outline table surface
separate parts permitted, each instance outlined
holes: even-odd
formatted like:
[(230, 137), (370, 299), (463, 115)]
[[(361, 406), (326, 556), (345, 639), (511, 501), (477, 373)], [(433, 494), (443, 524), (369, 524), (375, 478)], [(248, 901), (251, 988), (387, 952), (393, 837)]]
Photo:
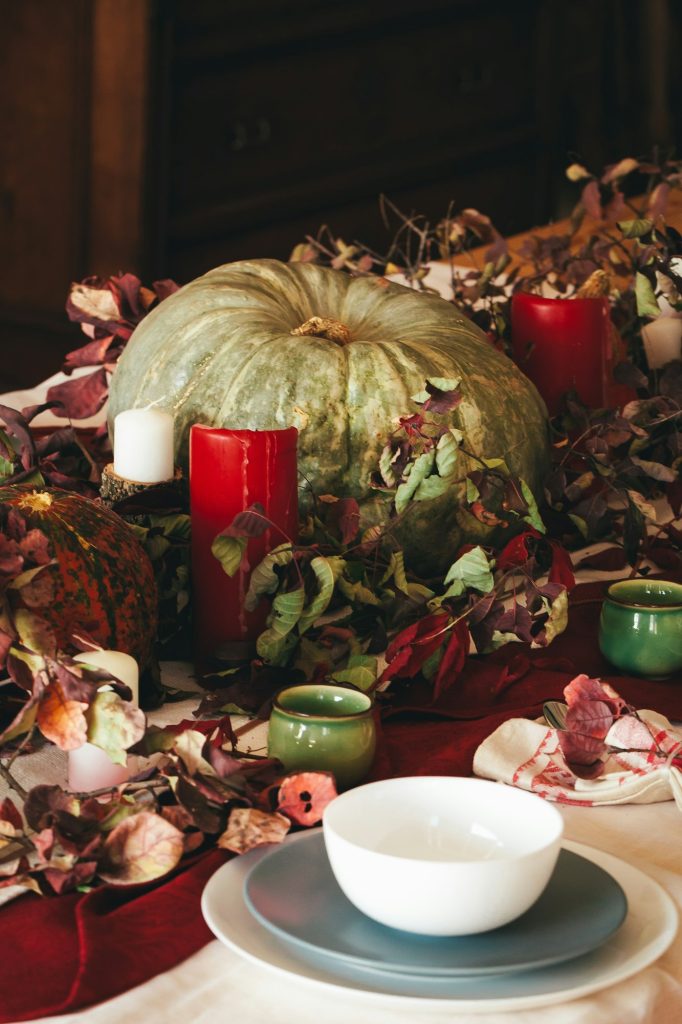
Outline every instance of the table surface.
[[(201, 1024), (215, 1024), (216, 1020), (230, 1019), (245, 1024), (263, 1024), (268, 1020), (313, 1024), (346, 1024), (355, 1017), (366, 1024), (415, 1024), (417, 1018), (413, 1010), (368, 1008), (356, 994), (328, 994), (292, 977), (285, 983), (266, 969), (250, 963), (215, 940), (186, 961), (129, 992), (89, 1010), (43, 1019), (48, 1024), (117, 1024), (141, 1020), (146, 1024), (166, 1024), (170, 1018)], [(435, 1024), (473, 1020), (485, 1024), (654, 1024), (678, 1024), (682, 1017), (682, 938), (678, 938), (658, 962), (627, 981), (589, 997), (534, 1010), (470, 1015), (434, 1008), (418, 1016)], [(658, 804), (592, 808), (562, 807), (566, 839), (583, 842), (613, 854), (641, 869), (662, 884), (682, 913), (682, 865), (679, 854), (682, 837), (682, 817), (672, 801)], [(37, 772), (55, 782), (65, 782), (65, 756), (55, 748), (39, 766), (25, 758), (19, 781), (35, 784)], [(163, 665), (164, 680), (170, 685), (189, 686), (190, 667), (177, 662)], [(151, 716), (158, 722), (178, 721), (188, 716), (195, 702), (168, 705)], [(668, 221), (682, 225), (682, 195), (673, 194)], [(39, 400), (40, 389), (22, 393), (18, 406)], [(564, 221), (537, 230), (543, 234), (562, 233), (568, 223)], [(264, 747), (263, 727), (249, 739), (252, 750)], [(512, 238), (509, 249), (515, 254), (529, 233)], [(580, 575), (582, 579), (608, 578), (614, 574), (594, 572)], [(581, 229), (582, 238), (589, 234), (590, 224)]]

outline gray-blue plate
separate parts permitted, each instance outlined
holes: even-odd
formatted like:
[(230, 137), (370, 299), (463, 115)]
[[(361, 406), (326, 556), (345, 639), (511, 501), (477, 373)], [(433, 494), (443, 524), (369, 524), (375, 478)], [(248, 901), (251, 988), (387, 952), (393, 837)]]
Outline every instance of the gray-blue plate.
[(353, 906), (336, 883), (326, 853), (322, 832), (315, 832), (297, 842), (277, 847), (254, 866), (244, 881), (244, 899), (250, 911), (265, 928), (302, 951), (325, 956), (360, 967), (392, 973), (426, 976), (433, 978), (496, 974), (532, 969), (568, 960), (600, 947), (621, 925), (628, 910), (623, 889), (608, 872), (578, 854), (562, 849), (554, 873), (544, 893), (530, 910), (510, 924), (486, 933), (469, 936), (432, 938), (389, 928), (371, 920)]

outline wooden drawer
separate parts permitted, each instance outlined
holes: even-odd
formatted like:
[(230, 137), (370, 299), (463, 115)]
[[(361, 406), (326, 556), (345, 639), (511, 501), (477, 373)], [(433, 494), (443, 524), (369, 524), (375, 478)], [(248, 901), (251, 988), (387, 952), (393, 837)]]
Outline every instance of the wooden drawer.
[[(237, 208), (246, 200), (249, 219), (259, 218), (259, 196), (263, 195), (262, 217), (273, 216), (266, 195), (274, 190), (292, 195), (299, 210), (314, 202), (315, 184), (339, 178), (353, 190), (367, 167), (371, 177), (392, 177), (396, 164), (436, 165), (475, 153), (500, 130), (508, 133), (533, 118), (533, 3), (475, 5), (455, 5), (369, 25), (357, 36), (340, 31), (278, 43), (274, 41), (245, 52), (183, 56), (182, 40), (176, 39), (177, 59), (171, 100), (169, 214), (176, 227), (187, 216), (233, 224)], [(494, 13), (499, 22), (491, 34), (488, 19)]]

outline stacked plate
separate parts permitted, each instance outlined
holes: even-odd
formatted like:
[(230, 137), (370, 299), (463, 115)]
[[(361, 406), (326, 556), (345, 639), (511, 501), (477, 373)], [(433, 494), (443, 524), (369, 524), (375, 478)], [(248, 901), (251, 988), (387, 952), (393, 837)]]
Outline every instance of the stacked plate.
[(372, 1001), (406, 1004), (449, 1006), (471, 1012), (546, 1005), (593, 992), (628, 977), (660, 957), (674, 937), (677, 926), (676, 910), (667, 894), (647, 876), (614, 857), (578, 844), (565, 843), (550, 883), (538, 902), (522, 917), (501, 928), (478, 935), (452, 938), (425, 937), (388, 928), (367, 918), (346, 899), (332, 876), (321, 830), (289, 838), (282, 846), (265, 848), (229, 862), (210, 879), (201, 902), (205, 918), (216, 936), (241, 954), (272, 969), (302, 978), (319, 986), (359, 989)]

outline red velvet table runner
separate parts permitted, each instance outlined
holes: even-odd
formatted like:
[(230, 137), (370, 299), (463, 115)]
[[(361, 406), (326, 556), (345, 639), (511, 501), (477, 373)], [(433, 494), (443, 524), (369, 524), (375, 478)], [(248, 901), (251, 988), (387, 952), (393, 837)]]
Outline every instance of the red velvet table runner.
[[(48, 900), (29, 894), (0, 909), (0, 1024), (73, 1011), (117, 995), (180, 963), (212, 938), (200, 912), (200, 896), (207, 879), (227, 858), (216, 850), (191, 860), (181, 871), (157, 884), (123, 888), (107, 886), (87, 895), (74, 894)], [(480, 742), (508, 717), (537, 716), (544, 700), (561, 698), (565, 684), (579, 672), (604, 678), (633, 705), (654, 709), (674, 719), (682, 719), (682, 675), (660, 683), (620, 676), (600, 657), (596, 638), (600, 604), (607, 583), (579, 585), (572, 595), (568, 630), (547, 649), (531, 652), (515, 642), (484, 658), (470, 658), (462, 677), (435, 705), (430, 705), (427, 687), (411, 686), (384, 713), (372, 778), (414, 774), (470, 774), (473, 754)]]

